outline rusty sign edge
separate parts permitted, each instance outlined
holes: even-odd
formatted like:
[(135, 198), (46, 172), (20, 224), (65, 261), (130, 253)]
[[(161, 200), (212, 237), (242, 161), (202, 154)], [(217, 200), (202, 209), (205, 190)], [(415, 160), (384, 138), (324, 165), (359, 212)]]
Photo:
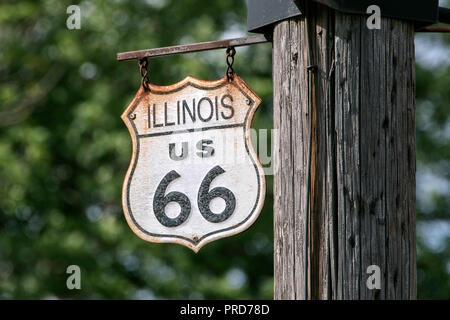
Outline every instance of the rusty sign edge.
[[(132, 154), (122, 187), (122, 207), (127, 223), (133, 232), (140, 238), (148, 242), (157, 243), (172, 243), (182, 245), (189, 248), (196, 253), (204, 246), (212, 241), (233, 236), (246, 230), (255, 223), (261, 212), (265, 202), (266, 186), (265, 176), (263, 167), (258, 157), (251, 140), (250, 129), (254, 119), (254, 115), (262, 100), (245, 82), (242, 78), (235, 74), (232, 82), (240, 89), (245, 91), (255, 102), (250, 106), (251, 109), (245, 123), (245, 144), (248, 149), (248, 153), (254, 163), (260, 183), (260, 192), (253, 212), (248, 219), (238, 226), (230, 230), (226, 230), (219, 231), (210, 236), (206, 236), (196, 243), (179, 238), (161, 237), (155, 237), (147, 234), (141, 230), (132, 218), (132, 214), (128, 209), (128, 200), (126, 196), (129, 182), (132, 176), (133, 167), (137, 160), (137, 142), (138, 138), (134, 130), (129, 117), (130, 112), (139, 102), (142, 98), (142, 95), (146, 93), (144, 88), (141, 85), (136, 94), (131, 102), (125, 109), (121, 117), (127, 128), (132, 139)], [(226, 76), (216, 80), (201, 80), (192, 76), (188, 76), (179, 82), (167, 86), (163, 85), (149, 84), (150, 91), (158, 92), (175, 91), (185, 86), (190, 83), (202, 87), (216, 87), (229, 82)]]

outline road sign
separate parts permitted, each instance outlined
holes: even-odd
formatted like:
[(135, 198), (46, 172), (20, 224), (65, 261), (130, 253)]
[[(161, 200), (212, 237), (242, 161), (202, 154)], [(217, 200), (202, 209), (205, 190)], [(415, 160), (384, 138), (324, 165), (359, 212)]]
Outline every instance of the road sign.
[(262, 209), (265, 195), (265, 182), (264, 173), (250, 139), (250, 128), (254, 114), (261, 100), (245, 83), (240, 77), (234, 74), (232, 82), (225, 77), (216, 81), (204, 81), (189, 77), (178, 83), (170, 86), (157, 86), (150, 83), (147, 91), (142, 85), (134, 99), (122, 115), (132, 137), (133, 151), (131, 162), (123, 186), (122, 200), (125, 217), (132, 230), (142, 239), (153, 242), (182, 244), (197, 252), (205, 243), (242, 232), (254, 222)]

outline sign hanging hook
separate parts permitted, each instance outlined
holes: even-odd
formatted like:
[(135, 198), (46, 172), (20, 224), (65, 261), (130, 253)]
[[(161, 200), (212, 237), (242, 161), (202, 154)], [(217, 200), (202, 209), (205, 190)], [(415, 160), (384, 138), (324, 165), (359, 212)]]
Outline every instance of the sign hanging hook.
[(226, 48), (226, 56), (227, 68), (226, 73), (227, 79), (229, 82), (233, 81), (233, 78), (235, 73), (233, 68), (234, 58), (236, 51), (234, 47), (233, 46)]
[(145, 56), (144, 58), (139, 59), (139, 64), (141, 79), (141, 83), (146, 92), (147, 91), (149, 90), (149, 81), (148, 72), (149, 74), (148, 67), (148, 60)]

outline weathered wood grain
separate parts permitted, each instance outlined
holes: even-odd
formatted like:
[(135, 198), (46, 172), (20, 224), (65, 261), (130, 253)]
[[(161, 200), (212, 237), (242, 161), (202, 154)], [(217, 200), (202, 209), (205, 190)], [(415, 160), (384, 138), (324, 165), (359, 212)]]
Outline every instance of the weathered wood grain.
[[(313, 5), (305, 18), (281, 22), (275, 27), (273, 36), (274, 126), (279, 132), (274, 151), (275, 170), (274, 187), (274, 275), (276, 299), (304, 299), (305, 210), (309, 143), (309, 117), (313, 116), (312, 143), (310, 234), (308, 244), (308, 299), (414, 299), (416, 295), (415, 188), (414, 30), (410, 22), (383, 18), (381, 31), (366, 29), (366, 17), (337, 13), (319, 5)], [(314, 79), (313, 113), (308, 115), (308, 80), (306, 68), (308, 64), (306, 28), (308, 22), (311, 39), (312, 63), (318, 66)], [(381, 269), (381, 290), (369, 290), (366, 285), (369, 265), (378, 265)]]

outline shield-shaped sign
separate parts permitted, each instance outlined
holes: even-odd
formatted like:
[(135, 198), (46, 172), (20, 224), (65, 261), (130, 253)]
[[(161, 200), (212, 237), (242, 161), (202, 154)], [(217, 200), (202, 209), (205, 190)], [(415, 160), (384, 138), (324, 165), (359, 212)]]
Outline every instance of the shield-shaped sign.
[(225, 77), (216, 81), (202, 81), (191, 77), (171, 86), (148, 85), (148, 89), (141, 88), (122, 116), (131, 134), (133, 145), (132, 159), (124, 182), (122, 200), (125, 217), (130, 227), (138, 236), (147, 241), (182, 244), (197, 252), (205, 243), (242, 232), (254, 222), (262, 209), (265, 195), (265, 181), (263, 168), (260, 164), (250, 138), (250, 128), (254, 114), (261, 100), (245, 83), (240, 77), (235, 74), (231, 82)]

